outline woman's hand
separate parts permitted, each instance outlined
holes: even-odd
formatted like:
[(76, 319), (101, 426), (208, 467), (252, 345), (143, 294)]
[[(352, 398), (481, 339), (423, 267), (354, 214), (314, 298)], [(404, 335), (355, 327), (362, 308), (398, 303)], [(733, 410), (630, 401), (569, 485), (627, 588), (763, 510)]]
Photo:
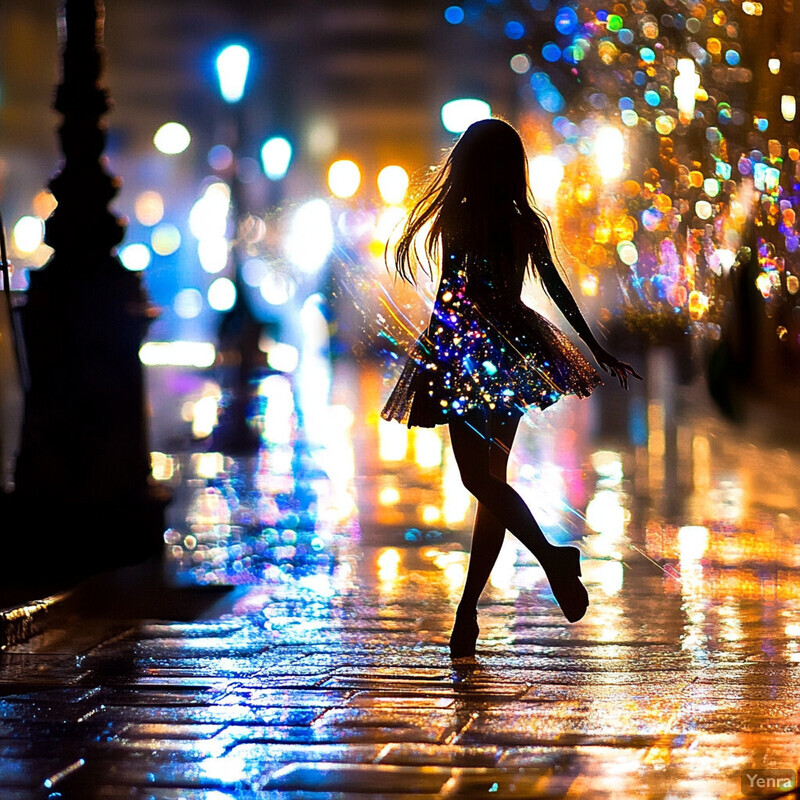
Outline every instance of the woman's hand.
[(592, 350), (593, 356), (601, 368), (606, 372), (617, 378), (622, 388), (627, 389), (629, 384), (628, 377), (629, 373), (634, 377), (641, 380), (642, 378), (631, 365), (621, 361), (609, 353), (602, 346), (596, 345)]

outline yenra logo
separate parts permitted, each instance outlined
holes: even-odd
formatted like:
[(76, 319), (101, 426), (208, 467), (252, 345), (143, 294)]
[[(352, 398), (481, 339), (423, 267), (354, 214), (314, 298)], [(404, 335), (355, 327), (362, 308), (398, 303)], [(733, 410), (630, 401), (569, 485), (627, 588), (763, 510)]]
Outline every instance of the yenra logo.
[(797, 784), (796, 772), (791, 769), (754, 769), (741, 772), (741, 787), (743, 794), (756, 795), (766, 791), (776, 791), (783, 792), (790, 791), (796, 788)]

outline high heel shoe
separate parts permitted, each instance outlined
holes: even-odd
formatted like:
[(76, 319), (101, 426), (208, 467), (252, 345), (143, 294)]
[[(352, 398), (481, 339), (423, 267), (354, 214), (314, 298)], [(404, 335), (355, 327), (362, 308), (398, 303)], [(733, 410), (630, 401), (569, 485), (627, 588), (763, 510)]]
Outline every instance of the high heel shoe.
[(471, 657), (475, 655), (477, 639), (479, 634), (479, 627), (477, 621), (477, 611), (461, 615), (457, 612), (449, 643), (450, 653), (452, 659)]
[(584, 616), (589, 604), (588, 594), (580, 579), (581, 574), (580, 561), (580, 551), (575, 546), (556, 547), (549, 559), (542, 563), (555, 599), (568, 621), (572, 623), (576, 622)]

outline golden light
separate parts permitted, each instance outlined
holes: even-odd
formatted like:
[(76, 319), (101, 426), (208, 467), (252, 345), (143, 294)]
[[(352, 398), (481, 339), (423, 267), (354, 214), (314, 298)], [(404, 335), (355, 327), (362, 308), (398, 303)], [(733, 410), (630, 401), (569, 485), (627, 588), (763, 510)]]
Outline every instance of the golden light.
[(191, 141), (191, 136), (187, 128), (178, 122), (168, 122), (161, 126), (154, 135), (153, 142), (156, 149), (163, 154), (172, 155), (180, 154), (187, 149)]
[(342, 159), (334, 162), (330, 167), (328, 173), (328, 185), (331, 193), (340, 198), (345, 199), (353, 196), (359, 188), (361, 181), (361, 172), (358, 166), (354, 161), (346, 159)]
[(400, 501), (400, 493), (396, 487), (385, 487), (380, 490), (378, 497), (379, 503), (387, 506), (394, 505)]
[(32, 204), (35, 215), (42, 219), (47, 219), (57, 206), (58, 204), (56, 199), (50, 191), (42, 190), (35, 195)]
[(136, 218), (142, 225), (149, 226), (153, 226), (160, 222), (164, 214), (164, 203), (161, 194), (156, 191), (149, 190), (141, 193), (137, 196), (134, 206), (134, 211)]
[(386, 548), (378, 557), (377, 561), (378, 571), (378, 575), (381, 582), (388, 583), (394, 582), (398, 576), (401, 559), (399, 551), (393, 548)]
[(439, 435), (435, 429), (418, 427), (414, 431), (413, 446), (414, 444), (414, 458), (418, 466), (424, 469), (437, 467), (441, 465), (442, 461), (442, 441)]
[(604, 179), (613, 179), (619, 177), (624, 169), (624, 138), (620, 130), (612, 126), (604, 126), (598, 131), (595, 143), (595, 155), (599, 171)]
[(438, 521), (441, 517), (441, 512), (439, 508), (433, 505), (424, 505), (419, 508), (419, 513), (422, 520), (427, 524), (432, 524)]
[(19, 254), (24, 255), (28, 255), (36, 251), (43, 242), (44, 232), (43, 220), (35, 216), (22, 216), (15, 224), (12, 233), (14, 247)]
[(545, 207), (552, 207), (564, 176), (564, 167), (562, 163), (557, 157), (549, 155), (539, 155), (530, 160), (529, 167), (530, 183), (536, 202)]
[(700, 88), (700, 76), (696, 71), (694, 59), (688, 58), (679, 58), (677, 64), (678, 72), (673, 83), (673, 90), (677, 101), (680, 121), (686, 125), (694, 118), (696, 94)]
[(379, 457), (383, 461), (401, 461), (405, 459), (408, 446), (408, 429), (404, 427), (382, 419), (378, 420)]
[(390, 165), (382, 169), (379, 174), (377, 180), (378, 188), (383, 201), (391, 205), (398, 205), (402, 203), (405, 197), (409, 184), (409, 175), (403, 167), (395, 165)]
[(794, 95), (785, 94), (781, 96), (781, 111), (782, 115), (786, 121), (793, 121), (796, 116), (796, 99)]

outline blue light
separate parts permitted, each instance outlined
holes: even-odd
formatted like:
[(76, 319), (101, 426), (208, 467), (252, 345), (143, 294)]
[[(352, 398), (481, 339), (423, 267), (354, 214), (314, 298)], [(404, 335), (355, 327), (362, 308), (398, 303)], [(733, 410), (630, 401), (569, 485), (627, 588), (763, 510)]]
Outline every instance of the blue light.
[(655, 62), (655, 52), (651, 48), (647, 47), (642, 47), (639, 52), (639, 56), (642, 61), (649, 64)]
[(464, 21), (465, 15), (463, 8), (454, 4), (445, 9), (444, 13), (444, 17), (447, 22), (454, 25), (460, 24)]
[(543, 11), (547, 9), (550, 4), (550, 0), (529, 0), (531, 8), (537, 11)]
[(542, 56), (547, 62), (554, 63), (560, 60), (561, 56), (561, 50), (559, 46), (553, 42), (547, 42), (542, 48)]
[(292, 158), (292, 147), (289, 141), (283, 137), (279, 136), (275, 136), (267, 140), (263, 145), (261, 151), (261, 157), (262, 167), (266, 176), (272, 180), (281, 180), (286, 174)]
[(555, 113), (562, 110), (564, 106), (564, 99), (555, 87), (551, 86), (549, 88), (541, 92), (537, 96), (537, 100), (543, 109), (551, 113)]
[(738, 52), (734, 50), (727, 50), (725, 54), (725, 59), (728, 64), (732, 66), (737, 66), (740, 62), (740, 56)]
[(618, 32), (618, 38), (621, 44), (629, 45), (633, 42), (634, 38), (633, 32), (627, 28), (621, 28)]
[(574, 32), (578, 25), (578, 18), (576, 13), (572, 7), (564, 6), (559, 9), (554, 20), (554, 24), (556, 28), (561, 34), (568, 35)]
[(510, 39), (517, 40), (523, 37), (525, 33), (525, 28), (519, 21), (511, 20), (505, 24), (505, 35)]
[(659, 94), (656, 90), (651, 89), (644, 92), (644, 99), (646, 103), (652, 107), (657, 107), (660, 103), (661, 98)]
[(620, 98), (618, 102), (618, 106), (620, 110), (630, 110), (634, 108), (634, 102), (632, 98), (625, 96)]
[(532, 89), (537, 93), (545, 89), (551, 85), (550, 78), (546, 73), (539, 71), (532, 73), (529, 81)]

